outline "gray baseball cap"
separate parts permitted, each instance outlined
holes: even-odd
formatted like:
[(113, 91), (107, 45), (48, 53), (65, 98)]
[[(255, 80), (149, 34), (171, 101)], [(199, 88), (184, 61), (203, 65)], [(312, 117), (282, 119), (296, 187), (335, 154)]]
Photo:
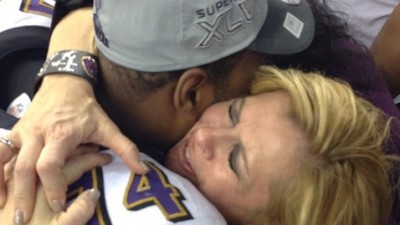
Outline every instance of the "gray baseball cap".
[(111, 61), (124, 67), (147, 72), (158, 72), (184, 69), (211, 63), (246, 48), (256, 51), (273, 54), (291, 54), (299, 52), (307, 48), (310, 44), (314, 35), (314, 19), (313, 14), (306, 0), (95, 0), (94, 9), (93, 7), (97, 47)]

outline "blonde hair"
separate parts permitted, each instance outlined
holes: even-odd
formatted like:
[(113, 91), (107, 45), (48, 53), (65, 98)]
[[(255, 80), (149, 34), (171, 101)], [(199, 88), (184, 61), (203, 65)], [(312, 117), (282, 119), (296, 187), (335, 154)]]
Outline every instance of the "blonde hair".
[(385, 222), (391, 210), (391, 187), (389, 173), (392, 164), (384, 152), (384, 148), (389, 132), (389, 121), (383, 112), (364, 99), (355, 96), (348, 84), (341, 81), (330, 79), (315, 73), (303, 73), (295, 69), (283, 70), (268, 66), (263, 66), (258, 70), (252, 89), (253, 94), (282, 90), (290, 94), (294, 120), (305, 134), (308, 139), (308, 145), (296, 179), (283, 189), (276, 190), (278, 197), (268, 205), (264, 211), (256, 214), (256, 224), (307, 225), (379, 225)]

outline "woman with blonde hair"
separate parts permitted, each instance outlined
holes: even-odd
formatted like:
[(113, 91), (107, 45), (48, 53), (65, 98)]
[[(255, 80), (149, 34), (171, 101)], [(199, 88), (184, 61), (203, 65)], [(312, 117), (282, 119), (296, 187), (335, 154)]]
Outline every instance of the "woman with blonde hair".
[(391, 210), (391, 187), (388, 174), (392, 166), (389, 156), (385, 155), (385, 143), (387, 139), (389, 127), (388, 118), (379, 110), (369, 102), (355, 95), (349, 85), (340, 81), (326, 78), (316, 73), (304, 73), (292, 69), (283, 71), (270, 67), (263, 67), (258, 75), (252, 90), (253, 94), (257, 94), (280, 90), (289, 94), (291, 98), (292, 110), (292, 116), (300, 128), (308, 138), (308, 143), (298, 176), (293, 183), (284, 189), (279, 190), (280, 196), (275, 205), (271, 205), (268, 214), (276, 213), (270, 217), (277, 219), (277, 224), (315, 225), (320, 224), (384, 224)]
[[(357, 97), (346, 83), (324, 77), (317, 73), (304, 73), (294, 69), (282, 70), (268, 66), (263, 66), (258, 70), (252, 89), (252, 95), (216, 104), (207, 109), (201, 118), (182, 140), (169, 151), (165, 164), (167, 168), (187, 179), (219, 210), (229, 224), (280, 225), (352, 225), (356, 224), (369, 225), (382, 225), (387, 223), (391, 211), (392, 197), (391, 170), (396, 157), (385, 154), (385, 147), (388, 135), (390, 121), (383, 112), (364, 99)], [(62, 212), (64, 220), (59, 220), (61, 213), (54, 213), (41, 207), (41, 210), (35, 210), (33, 217), (29, 224), (82, 224), (87, 222), (90, 216), (76, 216), (78, 209)], [(12, 199), (8, 199), (5, 209), (0, 211), (0, 218), (12, 217), (6, 213), (12, 206)], [(87, 211), (94, 210), (95, 202), (87, 200)], [(43, 193), (38, 201), (46, 204)], [(99, 188), (104, 191), (103, 195), (112, 195), (105, 189)], [(68, 216), (75, 220), (65, 220)], [(126, 209), (126, 214), (132, 213)]]

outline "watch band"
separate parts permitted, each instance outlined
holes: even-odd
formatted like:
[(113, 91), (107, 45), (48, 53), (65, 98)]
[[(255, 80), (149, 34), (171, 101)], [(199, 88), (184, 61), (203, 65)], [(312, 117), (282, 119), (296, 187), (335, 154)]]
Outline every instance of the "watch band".
[(35, 93), (39, 88), (44, 77), (50, 75), (65, 74), (80, 77), (90, 82), (93, 86), (97, 83), (98, 71), (97, 57), (90, 53), (82, 51), (70, 50), (55, 52), (43, 65), (39, 72), (35, 81), (35, 85), (34, 89)]

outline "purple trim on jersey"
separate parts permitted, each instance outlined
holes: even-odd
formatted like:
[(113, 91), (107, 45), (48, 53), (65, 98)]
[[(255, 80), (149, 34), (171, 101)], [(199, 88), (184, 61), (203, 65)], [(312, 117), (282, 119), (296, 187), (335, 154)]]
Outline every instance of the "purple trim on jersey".
[(96, 206), (96, 211), (94, 216), (88, 221), (87, 225), (111, 225), (111, 221), (106, 207), (105, 198), (103, 193), (105, 193), (104, 190), (103, 176), (102, 169), (98, 167), (86, 173), (76, 182), (68, 187), (68, 202), (69, 202), (76, 198), (80, 194), (86, 190), (93, 188), (99, 190), (102, 194)]
[(21, 4), (20, 10), (23, 12), (27, 12), (34, 13), (47, 16), (50, 17), (52, 17), (54, 7), (45, 2), (43, 1), (45, 0), (23, 0)]

